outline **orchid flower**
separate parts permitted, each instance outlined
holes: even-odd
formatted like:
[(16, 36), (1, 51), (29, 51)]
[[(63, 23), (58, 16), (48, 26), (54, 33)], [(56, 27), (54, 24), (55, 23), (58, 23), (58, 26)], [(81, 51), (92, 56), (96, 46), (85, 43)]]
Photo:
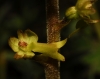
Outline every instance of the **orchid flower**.
[(18, 35), (18, 39), (14, 37), (11, 37), (9, 40), (9, 44), (13, 51), (16, 52), (15, 57), (17, 59), (25, 57), (33, 57), (35, 54), (31, 51), (32, 41), (33, 39), (34, 41), (33, 42), (37, 40), (35, 39), (38, 39), (37, 35), (35, 35), (35, 33), (29, 30), (27, 30), (24, 32), (23, 33), (20, 29), (17, 33)]
[(89, 14), (90, 15), (95, 13), (95, 9), (93, 7), (93, 2), (94, 4), (95, 0), (78, 0), (75, 6), (77, 10), (77, 11), (81, 17), (85, 17), (90, 18)]
[(24, 32), (20, 30), (17, 32), (18, 36), (18, 38), (14, 37), (11, 37), (9, 40), (9, 45), (12, 49), (15, 53), (16, 52), (15, 56), (13, 56), (17, 59), (22, 58), (31, 58), (35, 56), (35, 52), (42, 53), (40, 54), (44, 55), (48, 57), (52, 57), (50, 58), (56, 59), (60, 61), (65, 61), (65, 60), (64, 56), (59, 53), (58, 52), (59, 49), (63, 46), (64, 46), (67, 40), (67, 39), (57, 42), (49, 43), (39, 43), (38, 40), (38, 36), (32, 31), (28, 29), (29, 30), (25, 30), (25, 32)]
[(96, 23), (100, 20), (91, 20), (90, 15), (94, 14), (95, 13), (95, 9), (93, 7), (93, 3), (97, 0), (78, 0), (75, 6), (73, 6), (67, 9), (66, 14), (66, 16), (70, 19), (71, 19), (75, 18), (73, 19), (77, 18), (81, 18), (85, 20), (87, 22), (92, 23)]

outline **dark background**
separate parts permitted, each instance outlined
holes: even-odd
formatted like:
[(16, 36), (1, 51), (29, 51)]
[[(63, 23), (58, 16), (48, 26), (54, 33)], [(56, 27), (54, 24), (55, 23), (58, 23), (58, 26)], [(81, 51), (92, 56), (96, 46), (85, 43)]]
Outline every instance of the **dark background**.
[[(30, 29), (35, 32), (38, 36), (39, 38), (39, 42), (45, 42), (46, 44), (46, 20), (45, 1), (46, 0), (0, 0), (0, 79), (45, 79), (44, 69), (42, 65), (32, 60), (28, 59), (24, 60), (25, 59), (21, 59), (17, 60), (13, 58), (14, 54), (15, 54), (11, 49), (8, 44), (8, 39), (13, 36), (17, 36), (17, 30), (21, 29), (22, 30)], [(77, 20), (72, 20), (69, 25), (68, 25), (61, 30), (61, 39), (65, 39), (71, 33), (76, 29), (76, 26), (79, 27), (83, 26), (84, 28), (77, 33), (72, 36), (74, 37), (69, 38), (68, 41), (65, 46), (61, 48), (61, 53), (65, 56), (66, 60), (65, 62), (61, 62), (60, 73), (61, 71), (61, 79), (100, 79), (100, 75), (99, 77), (100, 71), (100, 23), (95, 24), (91, 24), (87, 25), (83, 20), (80, 20), (78, 23)], [(68, 7), (74, 6), (77, 0), (59, 0), (60, 14), (60, 18), (62, 19), (65, 15), (65, 11), (66, 11)], [(99, 4), (100, 6), (100, 0), (98, 0), (95, 4), (95, 6), (94, 6), (97, 11), (96, 14), (94, 14), (92, 18), (99, 19), (100, 9)]]

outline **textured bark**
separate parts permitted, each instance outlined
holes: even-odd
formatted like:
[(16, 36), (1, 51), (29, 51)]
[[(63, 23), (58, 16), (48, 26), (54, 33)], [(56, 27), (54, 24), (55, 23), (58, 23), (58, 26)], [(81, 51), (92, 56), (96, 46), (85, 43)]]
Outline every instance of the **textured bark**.
[[(57, 27), (56, 24), (58, 23), (59, 19), (59, 4), (58, 0), (46, 0), (46, 9), (47, 21), (46, 19), (47, 23), (47, 41), (48, 43), (55, 42), (60, 40), (60, 33), (58, 29), (57, 31)], [(45, 75), (46, 79), (60, 79), (59, 66), (59, 62), (56, 60), (50, 58), (45, 65)]]

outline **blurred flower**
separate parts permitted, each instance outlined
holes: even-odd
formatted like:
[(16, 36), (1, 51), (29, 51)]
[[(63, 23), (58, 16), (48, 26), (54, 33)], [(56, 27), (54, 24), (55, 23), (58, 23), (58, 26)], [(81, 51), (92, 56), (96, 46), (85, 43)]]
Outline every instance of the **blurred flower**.
[(85, 17), (90, 18), (89, 14), (90, 15), (95, 13), (95, 9), (93, 7), (93, 3), (95, 2), (92, 2), (96, 0), (78, 0), (75, 6), (79, 15), (84, 18)]
[(64, 56), (59, 53), (58, 54), (58, 49), (65, 45), (65, 44), (67, 40), (67, 39), (57, 42), (51, 43), (38, 43), (37, 40), (38, 42), (38, 37), (35, 33), (30, 30), (25, 30), (25, 32), (23, 32), (19, 30), (17, 33), (18, 33), (18, 39), (14, 37), (11, 37), (9, 40), (9, 44), (13, 51), (16, 52), (15, 57), (16, 59), (23, 58), (30, 58), (36, 55), (33, 53), (36, 52), (42, 53), (42, 55), (50, 57), (58, 60), (63, 61), (65, 60)]
[(92, 20), (90, 19), (90, 15), (94, 14), (95, 13), (95, 9), (93, 7), (93, 3), (97, 0), (78, 0), (75, 6), (70, 7), (66, 12), (66, 16), (70, 19), (71, 19), (75, 18), (73, 19), (77, 18), (81, 18), (90, 23), (96, 23), (99, 21), (97, 20)]

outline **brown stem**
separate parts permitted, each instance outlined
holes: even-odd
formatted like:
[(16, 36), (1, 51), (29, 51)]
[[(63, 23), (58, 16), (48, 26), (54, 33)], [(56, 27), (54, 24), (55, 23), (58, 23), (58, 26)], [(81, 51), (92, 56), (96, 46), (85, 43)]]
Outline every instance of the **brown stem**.
[(66, 18), (68, 17), (64, 17), (61, 21), (58, 22), (57, 27), (59, 31), (65, 26), (68, 25), (71, 20), (69, 19)]
[[(56, 29), (58, 28), (54, 28), (57, 26), (54, 26), (58, 23), (59, 19), (59, 4), (58, 0), (46, 0), (46, 9), (47, 23), (47, 42), (49, 43), (57, 41), (61, 40), (60, 39), (60, 31), (58, 30)], [(45, 65), (45, 75), (46, 79), (60, 79), (59, 66), (58, 62), (59, 63), (57, 60), (56, 60), (49, 58), (49, 59)]]
[[(56, 23), (57, 24), (59, 20), (59, 9), (58, 0), (46, 0), (46, 9), (47, 21), (46, 19), (47, 23), (47, 42), (49, 43), (57, 41), (59, 41), (59, 35), (60, 35), (56, 28), (55, 27)], [(56, 31), (55, 32), (55, 30), (56, 30)]]

